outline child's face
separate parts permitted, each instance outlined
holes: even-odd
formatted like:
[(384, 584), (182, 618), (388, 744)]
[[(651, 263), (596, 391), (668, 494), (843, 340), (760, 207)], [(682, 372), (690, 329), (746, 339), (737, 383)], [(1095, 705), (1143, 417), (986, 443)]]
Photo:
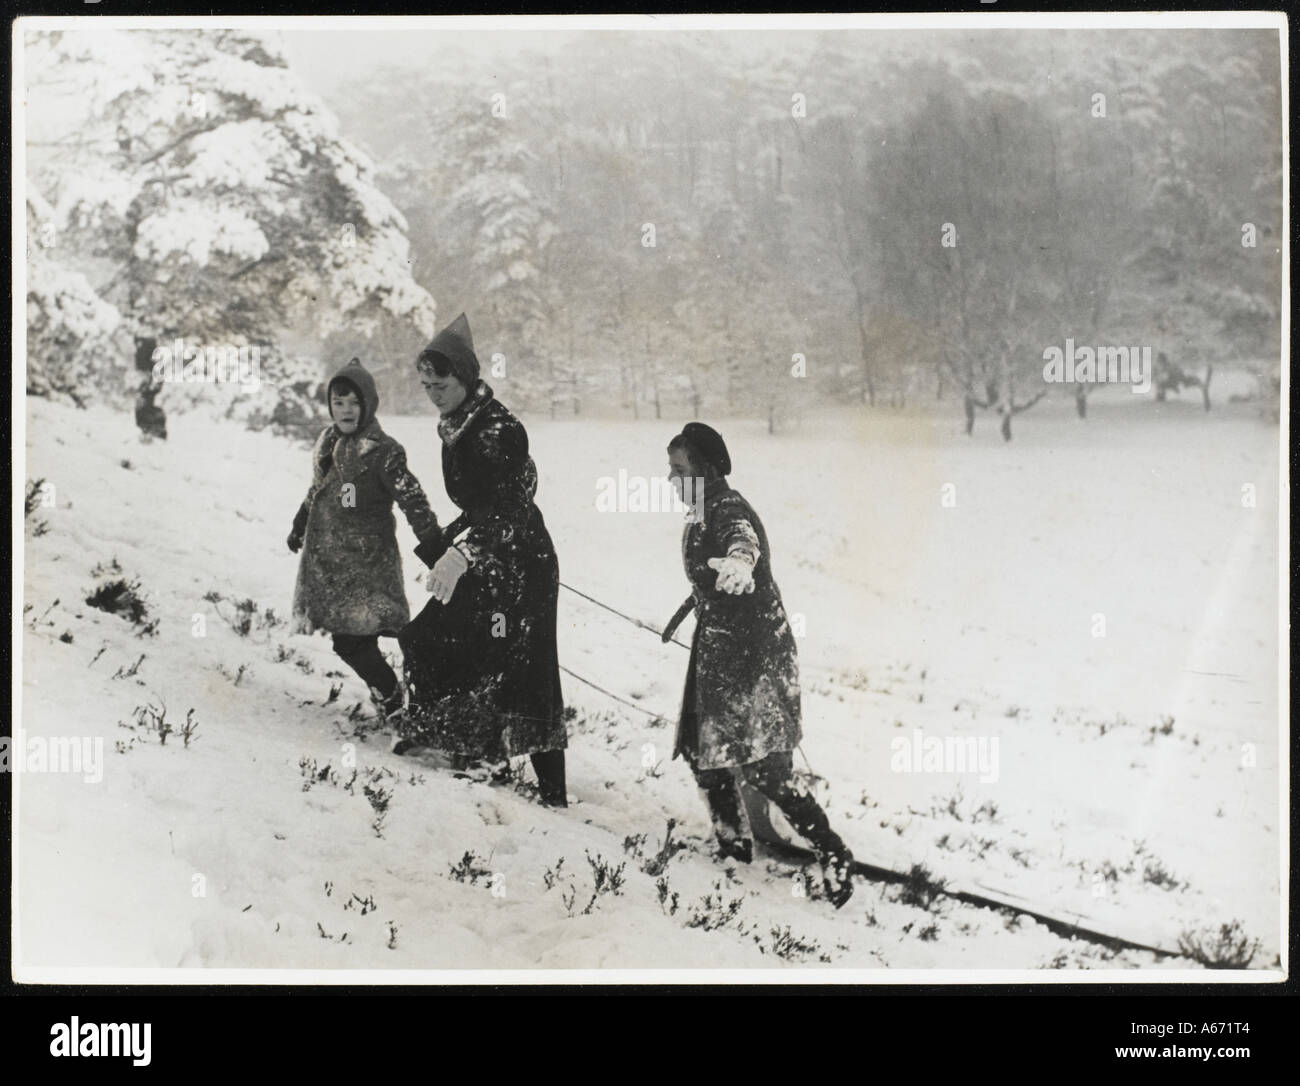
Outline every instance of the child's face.
[(345, 434), (350, 434), (356, 432), (361, 416), (361, 404), (356, 394), (349, 391), (336, 391), (331, 393), (330, 402), (331, 414), (338, 429)]

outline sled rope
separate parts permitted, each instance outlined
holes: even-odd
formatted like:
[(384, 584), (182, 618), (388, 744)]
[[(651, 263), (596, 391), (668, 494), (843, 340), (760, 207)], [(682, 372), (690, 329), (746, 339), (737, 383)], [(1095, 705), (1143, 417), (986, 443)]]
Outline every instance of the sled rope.
[[(1064, 937), (1075, 937), (1112, 949), (1126, 949), (1146, 952), (1162, 958), (1176, 958), (1185, 956), (1178, 952), (1087, 927), (1077, 922), (1066, 920), (986, 894), (956, 889), (936, 889), (939, 895), (977, 907), (1023, 914), (1031, 917), (1055, 934)], [(909, 882), (909, 876), (893, 869), (855, 860), (851, 869), (854, 874), (872, 881), (897, 884)], [(561, 671), (607, 697), (652, 719), (665, 720), (664, 714), (654, 712), (617, 694), (560, 664)], [(640, 627), (659, 634), (654, 628), (615, 609), (566, 584), (565, 588)], [(811, 774), (817, 775), (800, 744), (798, 750)]]
[[(1142, 951), (1164, 958), (1177, 958), (1187, 956), (1178, 952), (1087, 927), (1080, 923), (1061, 919), (1035, 909), (1012, 903), (987, 894), (961, 890), (936, 888), (937, 894), (978, 907), (1012, 912), (1029, 916), (1057, 935), (1063, 937), (1075, 937), (1112, 949), (1126, 949)], [(909, 876), (887, 868), (856, 861), (852, 865), (852, 872), (870, 880), (891, 883), (906, 883), (910, 881)]]
[[(989, 895), (970, 891), (935, 887), (937, 894), (972, 906), (1016, 913), (1030, 916), (1054, 934), (1066, 938), (1075, 937), (1112, 949), (1126, 949), (1147, 952), (1162, 958), (1183, 957), (1181, 953), (1087, 927), (1080, 923), (1062, 919), (1043, 912)], [(898, 884), (910, 882), (910, 876), (886, 867), (855, 860), (851, 869), (854, 874), (871, 881)], [(560, 670), (610, 698), (653, 719), (665, 719), (662, 714), (655, 713), (616, 694), (561, 665)], [(799, 750), (811, 774), (816, 775), (800, 745)]]
[[(640, 628), (648, 631), (662, 638), (662, 631), (640, 620), (628, 615), (562, 581), (560, 585), (584, 599), (589, 601)], [(661, 714), (654, 713), (619, 696), (588, 680), (561, 665), (561, 670), (596, 690), (625, 705), (656, 719), (667, 719)], [(810, 774), (817, 775), (800, 744), (797, 748)], [(689, 651), (690, 647), (673, 637), (671, 642)]]
[[(649, 624), (624, 613), (562, 581), (560, 585), (584, 599), (620, 617), (638, 627), (661, 637), (663, 631), (654, 627)], [(671, 642), (689, 651), (690, 647), (673, 636)]]
[(620, 703), (654, 719), (666, 719), (663, 714), (655, 713), (620, 696), (579, 675), (563, 665), (560, 665), (560, 670), (588, 686), (604, 694), (608, 697)]
[[(573, 587), (565, 582), (559, 581), (560, 586), (619, 617), (639, 628), (647, 631), (662, 639), (662, 630), (652, 625), (625, 613), (584, 592)], [(805, 661), (800, 664), (801, 668), (829, 671), (833, 670), (823, 665)], [(674, 637), (670, 641), (690, 652), (690, 646)]]

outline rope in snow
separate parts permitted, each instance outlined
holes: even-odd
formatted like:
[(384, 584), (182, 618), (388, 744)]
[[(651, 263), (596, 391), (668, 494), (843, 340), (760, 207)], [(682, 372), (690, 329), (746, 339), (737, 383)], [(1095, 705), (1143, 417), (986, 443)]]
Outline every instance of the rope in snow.
[[(577, 595), (618, 616), (638, 627), (662, 637), (662, 631), (640, 620), (628, 615), (562, 581), (560, 585)], [(621, 697), (561, 665), (561, 670), (578, 680), (618, 702), (656, 719), (667, 719), (661, 714), (652, 712)], [(800, 744), (797, 748), (810, 774), (817, 775)], [(674, 638), (670, 641), (689, 651), (690, 647)]]
[(606, 689), (578, 674), (561, 664), (560, 670), (581, 682), (604, 694), (614, 700), (654, 719), (666, 719), (662, 714), (656, 713), (634, 703)]
[[(945, 889), (941, 885), (934, 887), (940, 895), (978, 907), (1007, 910), (1030, 916), (1061, 937), (1077, 936), (1099, 945), (1144, 951), (1163, 958), (1183, 956), (1179, 952), (1083, 926), (1077, 921), (1064, 920), (1042, 911), (1013, 903), (992, 895), (957, 889)], [(563, 665), (558, 665), (561, 671), (619, 703), (656, 720), (666, 719), (664, 715), (647, 709), (578, 674)], [(912, 876), (887, 868), (858, 861), (853, 866), (855, 873), (874, 880), (897, 883), (909, 882)], [(561, 581), (562, 587), (637, 626), (662, 637), (662, 632), (650, 625), (624, 613)], [(811, 775), (818, 777), (800, 744), (798, 749)], [(690, 648), (673, 638), (673, 642), (684, 648)]]
[[(618, 616), (638, 627), (653, 633), (661, 638), (663, 631), (641, 620), (626, 614), (562, 581), (560, 585), (577, 595)], [(689, 651), (690, 647), (673, 636), (671, 642)]]

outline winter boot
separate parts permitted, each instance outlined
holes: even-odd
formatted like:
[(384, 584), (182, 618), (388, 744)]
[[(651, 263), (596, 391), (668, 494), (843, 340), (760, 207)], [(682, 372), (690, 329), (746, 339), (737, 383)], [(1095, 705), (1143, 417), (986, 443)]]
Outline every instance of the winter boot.
[(719, 837), (715, 858), (719, 861), (733, 859), (746, 864), (752, 863), (753, 851), (752, 840), (748, 838), (729, 838)]
[(412, 740), (405, 737), (403, 726), (405, 719), (405, 690), (399, 678), (395, 688), (387, 697), (374, 687), (370, 687), (370, 697), (379, 718), (387, 728), (391, 737), (390, 752), (400, 755), (406, 753), (414, 744)]
[(847, 850), (826, 855), (821, 862), (823, 877), (823, 885), (827, 899), (839, 910), (851, 897), (854, 891), (852, 876), (853, 858)]
[(544, 806), (563, 808), (567, 808), (568, 802), (565, 753), (563, 749), (533, 752), (530, 757), (538, 783), (540, 803)]

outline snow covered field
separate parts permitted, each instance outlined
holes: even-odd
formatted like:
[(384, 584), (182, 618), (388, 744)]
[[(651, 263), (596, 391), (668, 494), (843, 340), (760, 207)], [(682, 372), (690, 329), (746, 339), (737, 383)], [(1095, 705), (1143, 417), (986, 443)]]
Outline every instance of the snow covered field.
[[(102, 781), (71, 773), (17, 774), (15, 954), (19, 978), (85, 976), (90, 969), (291, 969), (770, 969), (813, 980), (821, 969), (1195, 969), (1193, 962), (1061, 938), (1030, 919), (864, 881), (844, 911), (798, 893), (797, 869), (769, 858), (725, 869), (708, 858), (708, 817), (684, 763), (668, 761), (687, 653), (562, 590), (560, 664), (648, 710), (636, 713), (566, 674), (571, 725), (568, 811), (541, 809), (528, 794), (529, 768), (517, 786), (455, 779), (432, 755), (396, 758), (353, 709), (366, 692), (320, 637), (291, 636), (265, 612), (287, 618), (297, 562), (283, 543), (310, 476), (307, 449), (195, 414), (172, 417), (169, 442), (141, 445), (129, 416), (28, 401), (26, 478), (53, 484), (51, 502), (27, 516), (23, 576), (21, 723), (26, 739), (102, 738)], [(888, 412), (829, 415), (773, 438), (757, 423), (717, 420), (736, 463), (731, 481), (764, 517), (787, 610), (803, 618), (804, 754), (821, 778), (831, 819), (862, 859), (1042, 906), (1136, 940), (1176, 950), (1179, 933), (1235, 921), (1260, 944), (1252, 968), (1281, 965), (1278, 652), (1278, 430), (1241, 411), (1098, 396), (1086, 423), (1051, 402), (1019, 418), (1009, 446), (986, 418), (968, 439), (957, 420)], [(678, 514), (594, 511), (600, 477), (660, 475), (673, 423), (527, 420), (541, 477), (539, 497), (568, 584), (659, 627), (685, 596)], [(381, 421), (400, 440), (444, 523), (455, 512), (442, 491), (433, 419), (394, 417), (381, 406)], [(981, 772), (907, 772), (896, 747), (970, 737), (997, 759)], [(155, 632), (85, 604), (98, 583), (138, 577)], [(408, 527), (399, 523), (413, 612), (426, 601)], [(194, 740), (148, 730), (150, 702), (178, 729), (193, 709)], [(684, 848), (653, 864), (671, 817)], [(256, 601), (246, 637), (228, 623), (242, 599)]]

